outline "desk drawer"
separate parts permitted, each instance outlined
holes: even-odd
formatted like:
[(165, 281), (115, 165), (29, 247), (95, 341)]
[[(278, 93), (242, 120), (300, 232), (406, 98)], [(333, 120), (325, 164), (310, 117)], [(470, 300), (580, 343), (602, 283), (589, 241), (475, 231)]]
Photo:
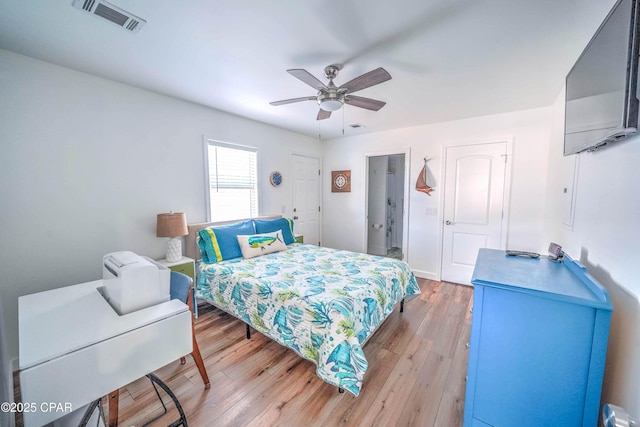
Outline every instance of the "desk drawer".
[(53, 412), (43, 412), (39, 410), (41, 403), (70, 403), (73, 411), (127, 384), (183, 356), (192, 352), (191, 319), (191, 311), (183, 311), (176, 315), (56, 358), (24, 370), (20, 372), (20, 383), (22, 394), (22, 401), (36, 403), (38, 411), (23, 414), (25, 427), (42, 426), (66, 414)]

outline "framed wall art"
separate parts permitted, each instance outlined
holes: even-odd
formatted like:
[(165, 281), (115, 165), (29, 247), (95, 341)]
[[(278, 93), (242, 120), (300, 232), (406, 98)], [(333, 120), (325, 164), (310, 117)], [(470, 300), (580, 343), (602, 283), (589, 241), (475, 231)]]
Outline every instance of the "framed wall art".
[(343, 170), (339, 171), (331, 171), (331, 180), (332, 180), (331, 184), (332, 192), (351, 192), (351, 186), (350, 177), (351, 171), (349, 170)]

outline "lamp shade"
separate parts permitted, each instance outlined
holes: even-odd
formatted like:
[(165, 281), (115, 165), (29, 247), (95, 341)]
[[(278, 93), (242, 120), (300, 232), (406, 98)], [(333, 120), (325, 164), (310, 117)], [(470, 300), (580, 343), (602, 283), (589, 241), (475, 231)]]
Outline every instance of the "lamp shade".
[(157, 237), (173, 237), (184, 236), (188, 234), (186, 218), (185, 213), (162, 213), (157, 215)]

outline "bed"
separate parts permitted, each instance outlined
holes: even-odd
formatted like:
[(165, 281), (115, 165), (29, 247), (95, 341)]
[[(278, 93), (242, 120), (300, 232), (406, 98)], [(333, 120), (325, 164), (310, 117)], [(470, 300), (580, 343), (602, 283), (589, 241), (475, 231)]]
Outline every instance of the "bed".
[[(225, 227), (235, 227), (229, 224), (213, 223), (190, 225), (187, 240), (187, 255), (197, 260), (197, 296), (239, 319), (280, 344), (292, 349), (302, 357), (316, 363), (316, 374), (326, 382), (357, 396), (361, 390), (363, 377), (369, 366), (362, 347), (398, 304), (421, 293), (407, 263), (394, 259), (304, 244), (296, 243), (291, 220), (276, 217), (236, 222), (243, 233), (254, 223), (257, 230), (253, 236), (241, 236), (239, 246), (246, 245), (243, 241), (258, 236), (253, 245), (257, 256), (221, 257)], [(208, 250), (201, 242), (212, 234), (212, 229), (216, 235), (220, 248)], [(268, 253), (259, 246), (273, 237), (281, 249)], [(281, 226), (280, 231), (264, 232)], [(231, 237), (227, 243), (234, 243)]]

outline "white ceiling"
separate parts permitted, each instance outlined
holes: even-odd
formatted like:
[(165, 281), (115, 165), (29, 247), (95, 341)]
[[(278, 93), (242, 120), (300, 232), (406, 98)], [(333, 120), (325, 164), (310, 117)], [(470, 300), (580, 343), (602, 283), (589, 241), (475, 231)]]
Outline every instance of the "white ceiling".
[[(615, 1), (611, 0), (304, 0), (297, 1), (275, 0), (110, 0), (114, 4), (148, 21), (138, 34), (130, 33), (105, 20), (73, 8), (71, 0), (0, 0), (0, 48), (196, 103), (323, 139), (343, 135), (350, 135), (550, 105), (564, 85), (564, 77)], [(337, 62), (345, 65), (336, 80), (337, 86), (373, 68), (384, 67), (393, 79), (356, 94), (388, 102), (378, 113), (348, 106), (325, 121), (316, 122), (317, 104), (311, 101), (275, 107), (269, 101), (315, 95), (315, 90), (288, 74), (286, 69), (302, 67), (324, 82), (323, 67)], [(366, 127), (355, 131), (347, 125), (360, 123)]]

